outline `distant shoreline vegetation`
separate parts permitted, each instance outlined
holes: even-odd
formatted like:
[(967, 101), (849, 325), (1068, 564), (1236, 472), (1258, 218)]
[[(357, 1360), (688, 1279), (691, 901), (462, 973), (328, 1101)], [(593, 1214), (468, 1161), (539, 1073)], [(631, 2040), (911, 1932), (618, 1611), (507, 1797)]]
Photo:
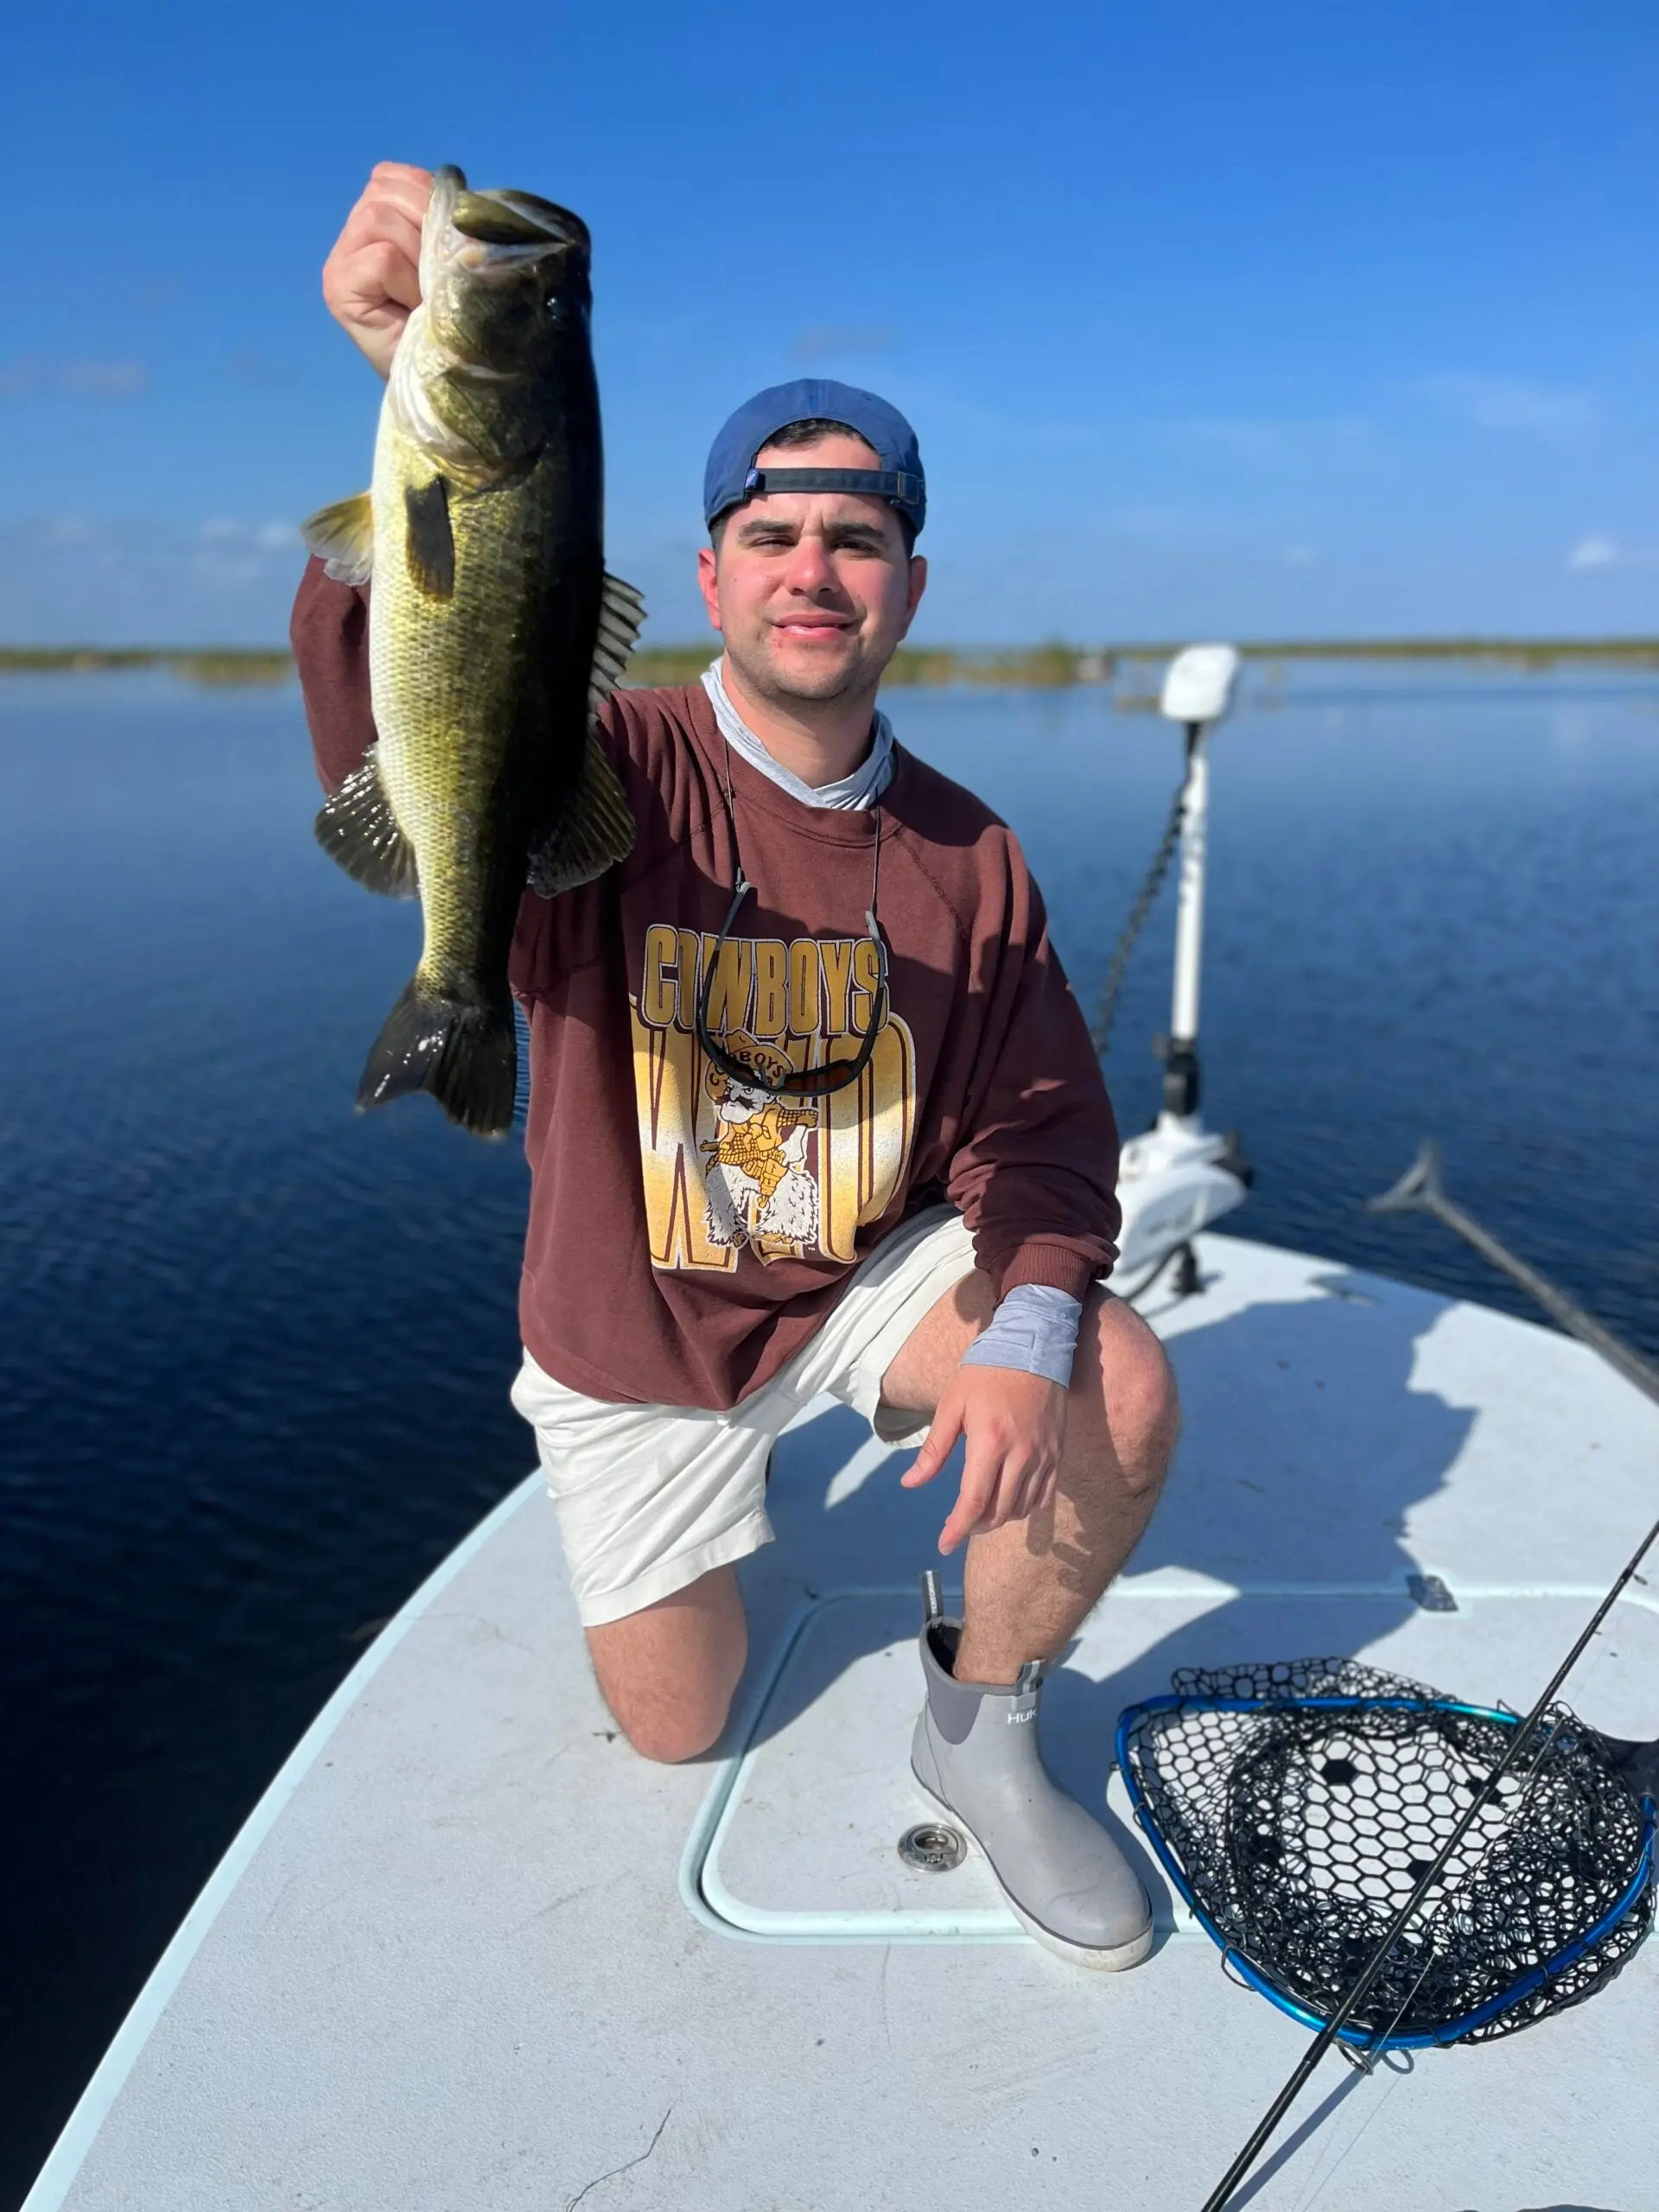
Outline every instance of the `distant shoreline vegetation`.
[(0, 674), (37, 672), (103, 672), (162, 667), (183, 678), (207, 684), (273, 685), (287, 682), (293, 674), (292, 657), (287, 650), (273, 648), (181, 649), (155, 647), (0, 647)]
[[(1146, 682), (1186, 640), (1084, 647), (1056, 641), (1029, 646), (998, 648), (905, 647), (889, 667), (884, 682), (892, 685), (970, 685), (1027, 689), (1116, 683), (1121, 705), (1154, 704), (1134, 683)], [(1538, 671), (1568, 663), (1659, 669), (1659, 638), (1468, 638), (1240, 641), (1238, 649), (1247, 660), (1260, 663), (1300, 661), (1475, 662)], [(0, 673), (113, 671), (160, 667), (187, 681), (209, 685), (277, 685), (293, 676), (292, 657), (282, 649), (61, 646), (0, 646)], [(694, 682), (714, 656), (711, 644), (651, 646), (635, 652), (624, 679), (632, 687)]]

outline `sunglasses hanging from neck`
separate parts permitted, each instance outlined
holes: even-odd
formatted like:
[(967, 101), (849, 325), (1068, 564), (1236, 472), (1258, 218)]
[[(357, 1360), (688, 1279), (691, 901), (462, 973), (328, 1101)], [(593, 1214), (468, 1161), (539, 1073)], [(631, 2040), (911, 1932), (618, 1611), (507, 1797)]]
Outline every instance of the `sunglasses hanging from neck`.
[(869, 1018), (855, 1055), (774, 1079), (726, 1048), (711, 1033), (709, 1013), (720, 958), (744, 902), (753, 887), (744, 871), (737, 835), (728, 753), (723, 763), (722, 784), (735, 861), (735, 887), (696, 996), (696, 1032), (698, 1044), (711, 1063), (730, 1080), (770, 1096), (817, 1096), (838, 1091), (856, 1082), (869, 1065), (880, 1033), (887, 1021), (890, 1004), (888, 948), (876, 916), (882, 830), (880, 808), (874, 804), (872, 884), (866, 918), (868, 936), (875, 950), (876, 978)]

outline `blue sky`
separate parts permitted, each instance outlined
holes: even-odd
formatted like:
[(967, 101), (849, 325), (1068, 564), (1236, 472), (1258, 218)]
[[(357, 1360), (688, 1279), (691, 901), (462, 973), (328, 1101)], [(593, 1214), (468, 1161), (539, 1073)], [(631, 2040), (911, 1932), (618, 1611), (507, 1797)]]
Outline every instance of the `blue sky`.
[(379, 386), (321, 308), (317, 268), (373, 160), (459, 161), (478, 183), (520, 185), (577, 207), (595, 233), (596, 340), (607, 421), (610, 564), (646, 590), (659, 640), (700, 633), (690, 579), (702, 454), (720, 419), (749, 390), (808, 369), (875, 385), (912, 413), (930, 474), (932, 588), (916, 635), (941, 641), (1659, 629), (1659, 289), (1655, 284), (1659, 13), (1649, 0), (1474, 0), (1354, 7), (1284, 0), (888, 6), (817, 12), (747, 4), (462, 7), (73, 5), (14, 21), (0, 96), (9, 273), (0, 318), (0, 640), (271, 641), (283, 633), (300, 516), (365, 481)]

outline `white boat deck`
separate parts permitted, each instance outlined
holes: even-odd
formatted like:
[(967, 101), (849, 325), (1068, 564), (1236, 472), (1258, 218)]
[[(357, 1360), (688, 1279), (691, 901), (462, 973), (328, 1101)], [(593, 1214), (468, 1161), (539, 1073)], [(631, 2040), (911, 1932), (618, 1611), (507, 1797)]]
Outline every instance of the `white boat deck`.
[[(277, 1779), (147, 1987), (26, 2205), (33, 2212), (867, 2212), (939, 2202), (959, 2212), (1198, 2207), (1306, 2041), (1302, 2030), (1224, 1977), (1214, 1948), (1165, 1910), (1166, 1939), (1140, 1971), (1107, 1978), (1070, 1970), (1019, 1934), (976, 1857), (948, 1875), (908, 1872), (893, 1845), (929, 1808), (907, 1780), (906, 1738), (919, 1695), (915, 1586), (945, 1511), (946, 1482), (908, 1494), (850, 1413), (813, 1411), (779, 1447), (771, 1501), (780, 1541), (747, 1570), (756, 1658), (725, 1758), (671, 1770), (640, 1762), (615, 1733), (589, 1677), (547, 1506), (532, 1482), (508, 1498), (380, 1637)], [(1154, 1315), (1179, 1366), (1188, 1427), (1167, 1496), (1139, 1554), (1049, 1687), (1044, 1726), (1050, 1764), (1084, 1802), (1100, 1803), (1118, 1710), (1189, 1662), (1353, 1652), (1478, 1700), (1526, 1706), (1656, 1510), (1659, 1412), (1575, 1343), (1497, 1314), (1301, 1256), (1217, 1236), (1201, 1242), (1205, 1293)], [(1332, 2056), (1240, 2197), (1262, 2211), (1645, 2212), (1659, 2204), (1659, 1949), (1650, 1946), (1595, 2000), (1509, 2040), (1360, 2075)], [(1585, 1719), (1631, 1737), (1659, 1730), (1659, 1587), (1621, 1603), (1567, 1690)], [(1420, 1571), (1444, 1580), (1459, 1610), (1422, 1611), (1405, 1586)]]

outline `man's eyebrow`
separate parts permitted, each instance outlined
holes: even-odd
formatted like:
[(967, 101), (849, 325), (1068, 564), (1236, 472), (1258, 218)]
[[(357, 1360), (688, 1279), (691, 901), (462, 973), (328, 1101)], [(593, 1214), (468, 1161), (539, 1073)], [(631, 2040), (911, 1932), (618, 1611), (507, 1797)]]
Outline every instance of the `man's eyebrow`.
[[(887, 531), (880, 521), (856, 517), (830, 518), (823, 525), (823, 535), (839, 543), (862, 542), (880, 547), (887, 544)], [(736, 527), (740, 542), (752, 542), (766, 535), (776, 533), (798, 537), (800, 525), (794, 518), (754, 512)]]

